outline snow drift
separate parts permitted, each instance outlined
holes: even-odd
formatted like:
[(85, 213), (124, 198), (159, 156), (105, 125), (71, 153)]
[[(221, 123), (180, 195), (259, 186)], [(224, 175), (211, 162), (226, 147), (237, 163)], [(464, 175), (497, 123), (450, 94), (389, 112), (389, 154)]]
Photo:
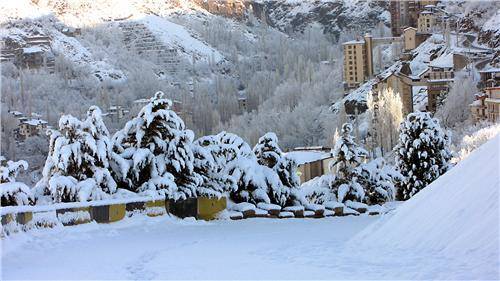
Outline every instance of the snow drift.
[(392, 216), (387, 216), (365, 229), (350, 241), (359, 247), (359, 242), (367, 248), (382, 249), (407, 249), (414, 253), (419, 252), (435, 253), (447, 257), (458, 259), (465, 264), (473, 263), (486, 269), (492, 269), (491, 265), (496, 266), (495, 270), (498, 275), (499, 255), (499, 197), (500, 179), (499, 175), (500, 167), (500, 135), (497, 136), (479, 148), (466, 159), (459, 163), (449, 171), (399, 207)]

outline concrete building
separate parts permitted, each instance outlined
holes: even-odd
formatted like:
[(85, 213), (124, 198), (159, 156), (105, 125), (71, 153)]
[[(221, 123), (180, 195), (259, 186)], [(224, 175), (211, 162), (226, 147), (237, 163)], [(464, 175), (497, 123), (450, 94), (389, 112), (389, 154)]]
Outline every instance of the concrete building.
[(333, 159), (331, 152), (331, 148), (323, 147), (296, 147), (293, 151), (286, 153), (286, 156), (292, 159), (294, 159), (298, 166), (298, 175), (300, 179), (300, 183), (306, 182), (314, 178), (330, 173), (329, 164)]
[(411, 0), (403, 1), (395, 0), (390, 2), (389, 9), (391, 16), (391, 31), (393, 36), (398, 36), (402, 35), (403, 31), (406, 27), (417, 27), (418, 22), (419, 14), (427, 8), (425, 7), (434, 6), (439, 2), (435, 0), (425, 1), (415, 1)]
[(373, 74), (373, 66), (372, 62), (369, 62), (367, 58), (367, 50), (366, 46), (365, 41), (357, 40), (353, 40), (355, 41), (350, 41), (343, 44), (344, 62), (343, 68), (344, 80), (344, 90), (352, 89), (356, 88), (368, 78)]
[(471, 106), (470, 107), (472, 119), (474, 122), (478, 122), (486, 119), (486, 111), (487, 107), (485, 103), (485, 99), (487, 98), (487, 95), (483, 93), (479, 93), (475, 95), (475, 99), (473, 103), (469, 105)]
[(500, 119), (499, 120), (500, 110), (500, 87), (490, 87), (492, 88), (487, 88), (485, 89), (487, 98), (483, 99), (486, 107), (486, 119), (491, 122), (498, 122)]
[(500, 86), (500, 68), (492, 67), (488, 67), (478, 72), (480, 73), (480, 81), (478, 84), (478, 88), (482, 90), (487, 88), (496, 87)]
[(429, 73), (428, 86), (428, 111), (432, 112), (436, 111), (438, 102), (441, 96), (445, 95), (448, 91), (454, 79), (454, 75), (453, 54), (451, 53), (442, 55), (433, 61), (429, 65), (430, 69)]
[(402, 36), (404, 44), (402, 49), (406, 52), (408, 52), (416, 48), (428, 38), (429, 38), (430, 34), (426, 33), (419, 33), (417, 29), (413, 27), (408, 27), (403, 30), (403, 34)]
[(427, 11), (422, 11), (419, 15), (418, 20), (418, 24), (417, 31), (420, 33), (429, 33), (434, 29), (436, 22), (436, 17), (434, 13), (430, 11), (426, 10)]
[(25, 118), (22, 120), (20, 120), (20, 123), (18, 127), (17, 132), (16, 138), (21, 141), (26, 139), (32, 136), (43, 135), (46, 129), (48, 124), (47, 121), (39, 119), (29, 119)]

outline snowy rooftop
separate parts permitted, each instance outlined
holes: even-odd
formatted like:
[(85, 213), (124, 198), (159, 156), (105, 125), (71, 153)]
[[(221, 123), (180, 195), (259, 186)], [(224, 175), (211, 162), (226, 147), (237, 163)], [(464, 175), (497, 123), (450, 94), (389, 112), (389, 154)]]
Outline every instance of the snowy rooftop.
[(331, 153), (330, 152), (320, 151), (294, 151), (286, 153), (286, 156), (296, 161), (298, 165), (309, 163), (319, 160), (325, 159), (331, 157)]
[(364, 41), (356, 40), (352, 40), (350, 41), (344, 42), (343, 45), (358, 44), (364, 44)]
[(446, 53), (448, 54), (444, 54), (432, 61), (430, 64), (431, 67), (444, 68), (452, 68), (453, 66), (453, 54), (451, 53)]
[(29, 47), (23, 48), (23, 53), (38, 53), (43, 52), (43, 49), (41, 47), (37, 46), (33, 46)]
[(22, 122), (24, 123), (22, 124), (27, 124), (33, 126), (41, 125), (43, 124), (47, 124), (48, 122), (44, 120), (38, 119), (30, 119)]

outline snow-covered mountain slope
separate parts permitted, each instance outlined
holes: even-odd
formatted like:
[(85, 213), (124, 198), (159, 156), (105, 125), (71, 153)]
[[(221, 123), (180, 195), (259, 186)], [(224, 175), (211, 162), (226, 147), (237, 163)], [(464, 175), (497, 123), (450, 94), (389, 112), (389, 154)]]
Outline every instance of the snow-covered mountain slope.
[[(367, 248), (385, 248), (432, 253), (461, 259), (469, 267), (475, 268), (476, 273), (482, 269), (489, 268), (496, 268), (496, 273), (498, 278), (499, 253), (499, 244), (500, 236), (499, 227), (500, 215), (499, 211), (500, 181), (498, 174), (500, 170), (500, 135), (497, 136), (476, 150), (471, 155), (399, 207), (392, 216), (386, 217), (360, 233), (352, 242), (358, 247), (362, 245)], [(494, 272), (483, 272), (490, 274), (494, 277)]]
[(367, 30), (373, 27), (381, 21), (387, 24), (390, 22), (390, 15), (388, 11), (388, 2), (383, 1), (347, 0), (322, 0), (308, 1), (286, 0), (234, 0), (230, 1), (224, 0), (192, 0), (208, 12), (227, 17), (241, 19), (252, 15), (258, 18), (263, 19), (271, 26), (288, 33), (292, 32), (303, 31), (309, 24), (319, 24), (328, 32), (334, 35), (338, 36), (342, 30)]
[(259, 9), (264, 11), (271, 25), (275, 26), (281, 30), (285, 30), (302, 31), (308, 24), (315, 23), (319, 23), (324, 26), (325, 30), (336, 35), (342, 30), (351, 29), (358, 29), (373, 27), (380, 21), (389, 23), (390, 19), (390, 15), (387, 10), (388, 6), (387, 2), (381, 1), (372, 1), (350, 0), (339, 1), (333, 0), (301, 1), (290, 0), (255, 0), (253, 6), (264, 5)]

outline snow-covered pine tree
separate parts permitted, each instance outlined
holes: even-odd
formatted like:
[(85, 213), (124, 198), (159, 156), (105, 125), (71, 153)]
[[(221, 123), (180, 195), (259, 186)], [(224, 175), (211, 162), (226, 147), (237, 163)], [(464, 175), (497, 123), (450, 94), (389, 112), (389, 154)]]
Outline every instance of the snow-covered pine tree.
[(278, 139), (275, 133), (269, 132), (259, 138), (258, 142), (254, 148), (253, 151), (258, 160), (259, 164), (266, 166), (272, 169), (278, 164), (283, 154), (281, 150), (278, 145)]
[(365, 195), (364, 201), (369, 205), (378, 204), (382, 204), (386, 202), (392, 201), (395, 199), (396, 193), (395, 183), (402, 180), (402, 175), (393, 167), (387, 164), (383, 158), (378, 158), (366, 163), (364, 163), (357, 167), (354, 172), (357, 176), (359, 183), (364, 187)]
[(50, 195), (52, 202), (70, 202), (96, 200), (105, 198), (108, 193), (114, 193), (116, 189), (116, 183), (108, 170), (109, 166), (110, 141), (98, 107), (91, 107), (88, 113), (88, 118), (83, 122), (70, 115), (63, 115), (59, 121), (59, 130), (51, 130), (50, 135), (50, 142), (49, 153), (43, 171), (43, 178), (36, 184), (37, 196)]
[[(269, 195), (272, 201), (276, 202), (281, 201), (274, 198), (277, 196), (281, 198), (287, 198), (285, 205), (291, 205), (295, 203), (295, 198), (298, 193), (296, 192), (299, 185), (299, 179), (297, 175), (297, 165), (294, 160), (286, 157), (281, 150), (278, 144), (278, 139), (275, 133), (269, 132), (260, 138), (253, 150), (259, 163), (275, 171), (279, 177), (283, 187), (276, 190), (270, 190), (272, 191)], [(279, 195), (279, 191), (285, 192)]]
[(399, 142), (395, 148), (396, 158), (396, 166), (405, 179), (399, 184), (397, 195), (397, 200), (407, 200), (448, 170), (451, 157), (450, 147), (450, 139), (440, 126), (439, 121), (426, 112), (416, 112), (408, 115), (400, 127), (400, 131)]
[(191, 148), (194, 135), (192, 131), (186, 129), (184, 123), (180, 117), (170, 109), (172, 104), (170, 100), (164, 99), (162, 92), (157, 92), (147, 105), (142, 108), (137, 117), (126, 123), (125, 127), (114, 135), (114, 151), (125, 160), (114, 169), (117, 180), (128, 190), (154, 195), (161, 194), (173, 199), (192, 197), (197, 196), (197, 189), (202, 180), (200, 176), (194, 172), (194, 158)]
[(217, 136), (209, 135), (211, 136), (205, 136), (198, 139), (193, 143), (194, 165), (194, 171), (202, 177), (203, 182), (198, 190), (198, 195), (212, 196), (216, 196), (218, 197), (227, 192), (230, 192), (235, 184), (233, 178), (225, 173), (226, 161), (224, 156), (225, 150), (224, 146), (218, 140)]
[(32, 194), (30, 188), (25, 184), (21, 182), (17, 182), (16, 178), (18, 174), (21, 169), (26, 170), (28, 166), (27, 162), (23, 160), (14, 162), (15, 161), (7, 161), (4, 157), (0, 155), (0, 184), (1, 206), (29, 205), (32, 201)]
[(364, 189), (357, 181), (357, 176), (354, 169), (361, 164), (363, 160), (368, 154), (366, 150), (356, 144), (352, 135), (352, 125), (348, 123), (344, 123), (341, 130), (341, 135), (334, 147), (333, 154), (334, 159), (330, 164), (330, 170), (337, 166), (337, 173), (335, 179), (330, 185), (333, 192), (337, 194), (337, 198), (339, 202), (343, 202), (347, 200), (358, 201), (362, 201), (364, 198)]
[(229, 189), (229, 195), (232, 200), (236, 202), (249, 202), (254, 203), (263, 202), (284, 205), (287, 199), (286, 196), (282, 196), (285, 191), (280, 179), (274, 170), (265, 166), (259, 164), (256, 157), (249, 145), (237, 135), (225, 132), (222, 132), (213, 137), (221, 148), (220, 153), (217, 154), (217, 162), (221, 163), (224, 167), (223, 173), (231, 177), (232, 184)]
[(109, 132), (102, 118), (102, 113), (99, 107), (95, 106), (91, 106), (87, 112), (87, 118), (84, 125), (84, 130), (90, 134), (94, 139), (96, 144), (97, 152), (95, 156), (95, 162), (92, 169), (93, 171), (93, 177), (102, 190), (107, 193), (113, 193), (116, 191), (117, 185), (110, 172), (110, 162), (117, 159), (119, 156), (112, 151), (112, 143)]

